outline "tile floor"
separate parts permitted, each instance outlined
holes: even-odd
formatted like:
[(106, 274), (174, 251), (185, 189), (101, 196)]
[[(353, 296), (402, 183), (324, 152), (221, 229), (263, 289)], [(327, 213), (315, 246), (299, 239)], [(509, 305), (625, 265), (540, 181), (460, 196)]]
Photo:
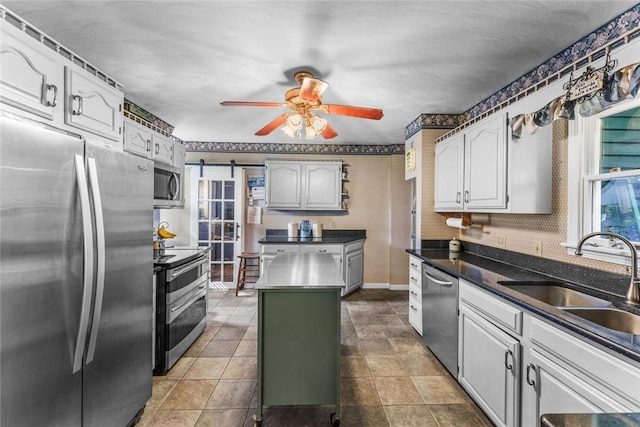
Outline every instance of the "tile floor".
[[(457, 427), (468, 426), (492, 426), (490, 422), (436, 359), (422, 344), (420, 338), (408, 323), (407, 292), (365, 289), (342, 299), (341, 400), (341, 426)], [(213, 426), (218, 427), (253, 426), (253, 416), (256, 410), (257, 334), (257, 293), (247, 288), (237, 298), (234, 291), (211, 291), (207, 329), (167, 374), (153, 378), (153, 393), (138, 427), (174, 427)], [(332, 405), (313, 407), (279, 407), (265, 408), (263, 426), (330, 426), (329, 417), (336, 407)]]

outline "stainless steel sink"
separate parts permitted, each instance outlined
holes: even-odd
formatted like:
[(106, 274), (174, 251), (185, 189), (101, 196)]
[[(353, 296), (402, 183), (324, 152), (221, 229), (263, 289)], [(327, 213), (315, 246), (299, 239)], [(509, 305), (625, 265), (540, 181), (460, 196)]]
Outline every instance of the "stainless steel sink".
[(558, 307), (602, 307), (611, 306), (610, 302), (587, 294), (564, 287), (560, 282), (542, 282), (520, 281), (498, 281), (499, 284), (509, 288), (550, 305)]
[(584, 308), (562, 308), (563, 311), (573, 314), (586, 320), (597, 324), (606, 328), (621, 332), (628, 333), (636, 335), (640, 335), (640, 316), (627, 312), (613, 308)]

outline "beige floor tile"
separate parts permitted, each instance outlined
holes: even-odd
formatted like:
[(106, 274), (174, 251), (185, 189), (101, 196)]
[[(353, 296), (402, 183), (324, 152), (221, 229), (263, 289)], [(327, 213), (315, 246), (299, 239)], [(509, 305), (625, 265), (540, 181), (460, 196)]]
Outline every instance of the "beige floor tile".
[(238, 307), (232, 306), (226, 306), (222, 307), (220, 306), (216, 306), (210, 310), (210, 313), (212, 313), (216, 315), (227, 316), (232, 315), (237, 308)]
[(342, 406), (380, 406), (380, 401), (373, 380), (369, 377), (349, 377), (341, 379), (340, 390), (340, 398)]
[(176, 379), (180, 379), (184, 377), (185, 373), (189, 370), (192, 365), (197, 359), (190, 357), (181, 357), (167, 373), (165, 378)]
[(201, 353), (199, 357), (232, 357), (240, 341), (238, 340), (211, 340), (205, 347)]
[(182, 380), (175, 386), (159, 408), (160, 411), (167, 410), (203, 409), (213, 392), (217, 382), (216, 380)]
[(406, 338), (397, 337), (395, 338), (389, 338), (390, 343), (396, 354), (427, 354), (427, 351), (424, 345), (420, 339), (414, 337), (410, 337)]
[(413, 376), (411, 379), (418, 390), (423, 399), (426, 404), (463, 404), (467, 402), (460, 393), (454, 383), (455, 383), (454, 379), (448, 376)]
[(341, 354), (345, 356), (350, 355), (364, 355), (364, 353), (360, 347), (358, 338), (346, 338), (342, 337), (341, 344)]
[(403, 321), (398, 315), (393, 313), (383, 314), (376, 311), (376, 318), (377, 318), (380, 325), (395, 325), (400, 326), (405, 325)]
[(200, 410), (168, 410), (164, 411), (154, 411), (147, 415), (146, 413), (136, 426), (137, 427), (194, 427), (202, 411)]
[(257, 312), (257, 305), (256, 307), (252, 306), (244, 306), (240, 305), (233, 311), (232, 315), (237, 316), (252, 316), (256, 314)]
[(379, 319), (377, 315), (372, 313), (368, 313), (366, 314), (355, 314), (351, 315), (351, 320), (354, 325), (380, 325)]
[(247, 331), (247, 326), (222, 326), (215, 335), (212, 340), (214, 341), (221, 340), (241, 340), (244, 335)]
[(370, 377), (371, 375), (368, 367), (366, 358), (363, 356), (341, 356), (341, 373), (340, 371), (341, 377)]
[(424, 403), (418, 391), (409, 377), (374, 377), (373, 380), (382, 405), (420, 405)]
[(228, 318), (230, 316), (226, 315), (217, 315), (212, 313), (208, 313), (206, 319), (207, 323), (207, 327), (219, 327), (223, 325)]
[(407, 324), (402, 325), (394, 324), (389, 325), (382, 325), (381, 327), (383, 331), (385, 336), (389, 338), (412, 338), (416, 336), (415, 330), (411, 326)]
[(232, 357), (222, 376), (222, 379), (246, 379), (257, 378), (257, 357)]
[(187, 372), (184, 377), (186, 379), (220, 379), (231, 358), (227, 357), (220, 357), (218, 358), (199, 358), (195, 361)]
[(367, 339), (359, 339), (359, 345), (365, 355), (391, 355), (396, 354), (390, 342), (387, 338), (371, 338)]
[(222, 409), (241, 408), (246, 410), (250, 405), (253, 393), (256, 387), (256, 380), (220, 380), (205, 407), (207, 409)]
[(176, 385), (178, 382), (178, 380), (165, 379), (161, 380), (156, 380), (157, 377), (153, 377), (152, 395), (147, 402), (146, 405), (145, 411), (150, 411), (157, 410), (161, 405)]
[(408, 376), (408, 367), (404, 365), (403, 361), (398, 359), (397, 355), (367, 355), (366, 358), (370, 373), (373, 377), (392, 376)]
[(236, 326), (240, 327), (242, 326), (249, 327), (255, 315), (234, 315), (236, 314), (229, 316), (227, 320), (225, 321), (224, 326)]
[(216, 410), (203, 410), (194, 427), (243, 427), (247, 409), (218, 409)]
[(469, 404), (456, 404), (454, 405), (430, 405), (429, 408), (434, 418), (440, 427), (484, 426), (485, 425), (483, 421)]
[(186, 357), (195, 358), (199, 357), (202, 352), (207, 345), (208, 345), (210, 341), (200, 340), (196, 340), (187, 350), (182, 357)]
[(374, 427), (380, 427), (389, 426), (382, 406), (351, 406), (341, 408), (341, 426), (365, 427), (369, 426)]
[(358, 336), (355, 328), (353, 324), (354, 323), (343, 321), (341, 325), (341, 338), (358, 338)]
[(246, 331), (242, 338), (242, 340), (256, 340), (257, 338), (257, 326), (249, 326)]
[(234, 353), (234, 357), (257, 357), (257, 339), (243, 339), (239, 344)]
[(410, 405), (406, 406), (384, 406), (384, 411), (390, 427), (438, 427), (430, 412), (428, 407), (425, 405)]
[(449, 375), (439, 362), (433, 360), (433, 358), (425, 354), (403, 354), (396, 357), (406, 368), (406, 375), (413, 376), (428, 376)]
[(359, 339), (382, 338), (386, 337), (381, 325), (354, 325), (357, 335)]

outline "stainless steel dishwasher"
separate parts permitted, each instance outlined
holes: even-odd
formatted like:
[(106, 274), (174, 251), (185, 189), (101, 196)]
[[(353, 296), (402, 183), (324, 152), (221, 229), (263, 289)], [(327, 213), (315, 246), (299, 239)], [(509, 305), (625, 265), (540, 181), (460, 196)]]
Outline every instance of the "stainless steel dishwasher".
[(422, 298), (423, 334), (424, 342), (450, 373), (456, 378), (458, 374), (458, 279), (426, 264), (423, 264)]

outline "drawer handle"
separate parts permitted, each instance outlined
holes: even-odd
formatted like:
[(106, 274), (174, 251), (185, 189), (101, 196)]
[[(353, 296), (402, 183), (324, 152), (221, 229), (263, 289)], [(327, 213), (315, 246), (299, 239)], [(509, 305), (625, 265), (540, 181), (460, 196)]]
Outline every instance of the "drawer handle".
[(81, 96), (77, 95), (72, 95), (72, 100), (73, 102), (77, 102), (78, 106), (78, 108), (76, 109), (72, 107), (72, 114), (75, 115), (82, 115), (83, 113), (83, 99)]
[(286, 250), (282, 249), (278, 249), (275, 251), (279, 252), (283, 252)]
[(49, 107), (55, 107), (57, 104), (57, 100), (58, 88), (57, 86), (52, 84), (48, 84), (47, 87), (47, 92), (52, 91), (53, 91), (53, 100), (51, 101), (50, 102), (47, 98), (46, 105)]
[(510, 355), (512, 360), (513, 356), (513, 354), (511, 350), (507, 350), (505, 353), (505, 366), (507, 370), (513, 371), (513, 363), (510, 362)]
[(411, 276), (410, 279), (412, 282), (417, 283), (417, 279)]
[(319, 249), (318, 252), (322, 253), (326, 253), (327, 251), (327, 249)]
[(146, 143), (146, 151), (151, 151), (151, 144), (152, 146), (151, 140), (147, 140)]
[(461, 194), (462, 193), (458, 192), (456, 194), (456, 204), (460, 204), (460, 198)]
[(410, 291), (411, 294), (417, 297), (418, 296), (417, 293), (413, 292), (415, 291)]
[(417, 312), (417, 308), (412, 305), (410, 305), (410, 307), (413, 311)]
[(469, 203), (469, 191), (465, 191), (464, 194), (464, 201), (465, 203)]
[(533, 371), (535, 376), (536, 373), (536, 369), (534, 365), (530, 363), (530, 364), (527, 365), (526, 375), (526, 379), (527, 383), (535, 388), (536, 384), (536, 380), (535, 377), (532, 380), (531, 371)]
[(415, 264), (413, 263), (410, 263), (411, 267), (415, 268), (419, 267)]

